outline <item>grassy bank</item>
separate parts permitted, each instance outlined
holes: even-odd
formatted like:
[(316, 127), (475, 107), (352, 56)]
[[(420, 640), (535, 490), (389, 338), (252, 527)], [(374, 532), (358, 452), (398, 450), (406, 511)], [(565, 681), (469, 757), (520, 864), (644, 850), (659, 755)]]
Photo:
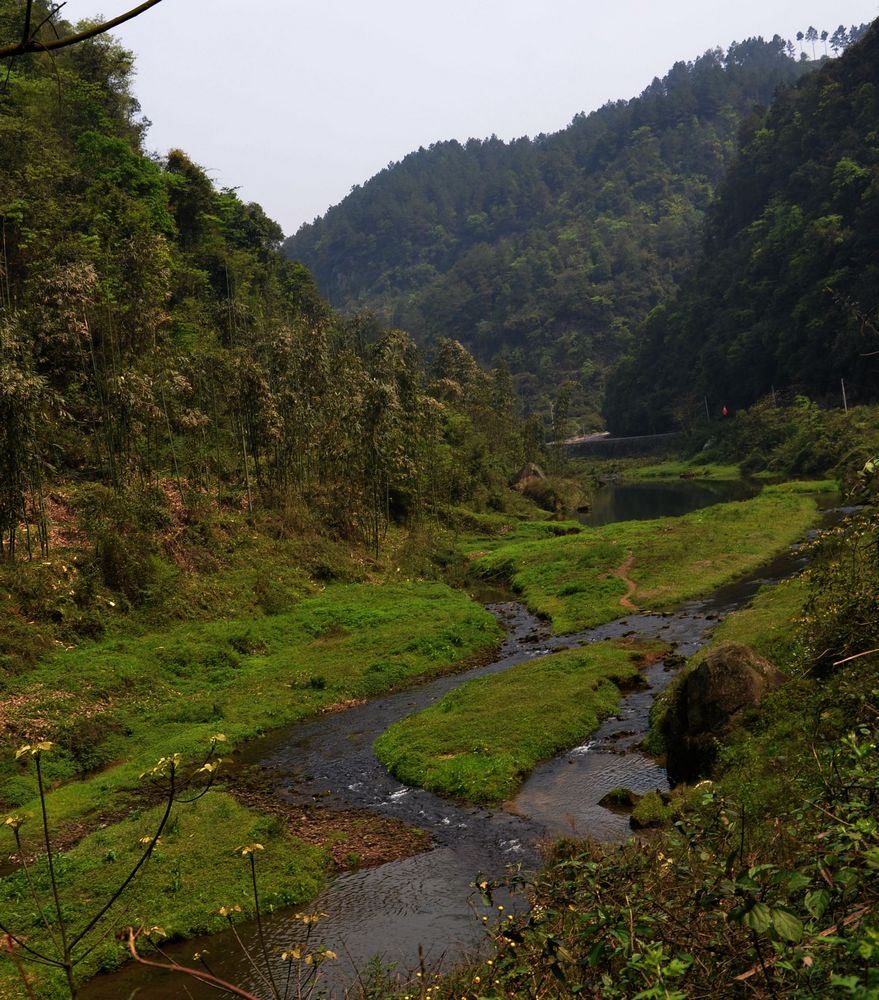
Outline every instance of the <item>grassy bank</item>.
[[(444, 671), (495, 646), (501, 632), (492, 616), (465, 596), (439, 583), (386, 585), (340, 585), (303, 600), (284, 613), (256, 618), (180, 626), (135, 637), (116, 638), (60, 652), (8, 685), (4, 698), (4, 734), (9, 746), (49, 738), (59, 744), (60, 752), (47, 760), (47, 778), (60, 786), (50, 794), (50, 812), (61, 821), (101, 812), (116, 793), (136, 785), (137, 776), (159, 757), (175, 751), (195, 757), (219, 729), (233, 745), (274, 727)], [(0, 763), (6, 805), (12, 807), (31, 804), (36, 791), (32, 774), (8, 757)]]
[[(197, 802), (176, 807), (160, 841), (131, 890), (111, 912), (104, 927), (123, 932), (128, 925), (160, 926), (168, 937), (187, 937), (222, 930), (228, 925), (218, 908), (240, 906), (244, 915), (254, 914), (249, 863), (241, 854), (240, 847), (256, 842), (266, 845), (257, 859), (263, 910), (312, 900), (323, 885), (327, 853), (288, 834), (278, 820), (253, 813), (219, 790), (213, 790)], [(111, 897), (145, 849), (140, 840), (156, 830), (162, 806), (134, 810), (124, 821), (94, 832), (55, 860), (59, 887), (70, 938), (75, 937)], [(0, 900), (5, 924), (25, 937), (30, 947), (51, 954), (51, 939), (21, 873), (0, 881)], [(83, 940), (83, 948), (99, 942), (78, 968), (78, 977), (117, 966), (124, 957), (123, 945), (112, 934), (100, 941), (100, 933)], [(31, 965), (28, 972), (39, 999), (67, 996), (64, 974)], [(44, 860), (30, 869), (34, 887), (55, 926), (48, 873)], [(0, 961), (0, 997), (22, 996), (22, 985), (7, 957)], [(4, 849), (15, 848), (11, 835), (4, 830)], [(22, 829), (22, 834), (38, 823), (31, 819)]]
[(710, 481), (728, 481), (741, 479), (741, 472), (738, 466), (734, 464), (702, 463), (692, 460), (670, 460), (654, 464), (633, 465), (625, 470), (623, 478), (627, 481), (656, 481), (682, 479), (696, 479)]
[(376, 742), (374, 751), (400, 781), (475, 802), (495, 801), (510, 797), (536, 764), (583, 740), (596, 728), (600, 719), (614, 711), (620, 696), (620, 688), (639, 682), (639, 665), (662, 650), (662, 643), (630, 644), (621, 640), (558, 653), (519, 665), (504, 672), (468, 682), (444, 697), (438, 704), (394, 724)]
[(814, 499), (806, 494), (814, 484), (788, 484), (768, 488), (751, 500), (721, 504), (680, 517), (643, 522), (624, 522), (547, 539), (498, 541), (493, 550), (473, 555), (472, 570), (479, 575), (508, 579), (532, 610), (550, 618), (557, 633), (568, 633), (621, 617), (630, 609), (665, 609), (683, 600), (698, 597), (752, 569), (801, 537), (815, 520), (817, 509)]
[[(750, 607), (728, 617), (715, 631), (714, 640), (745, 642), (789, 672), (790, 681), (741, 718), (720, 755), (712, 779), (680, 792), (675, 825), (621, 849), (569, 842), (557, 844), (545, 870), (528, 886), (529, 908), (525, 917), (503, 917), (490, 933), (491, 949), (486, 958), (443, 979), (431, 992), (442, 1000), (581, 996), (642, 997), (876, 997), (879, 893), (876, 789), (879, 784), (876, 720), (879, 709), (879, 617), (874, 596), (878, 556), (875, 517), (870, 525), (855, 523), (825, 539), (806, 578), (764, 589)], [(850, 635), (857, 621), (855, 652), (839, 646), (837, 637)]]
[[(196, 762), (219, 730), (225, 735), (224, 751), (267, 730), (446, 671), (493, 648), (502, 634), (494, 618), (464, 595), (438, 583), (333, 585), (278, 614), (182, 625), (89, 643), (48, 656), (38, 667), (7, 682), (2, 719), (9, 752), (0, 763), (6, 806), (39, 816), (34, 767), (12, 758), (15, 745), (48, 739), (59, 745), (44, 761), (50, 824), (56, 844), (76, 843), (59, 861), (66, 910), (78, 921), (114, 886), (155, 821), (148, 785), (140, 776), (160, 757), (175, 753)], [(242, 890), (243, 866), (232, 850), (251, 839), (267, 844), (261, 879), (268, 905), (285, 905), (313, 898), (332, 864), (328, 851), (304, 844), (286, 831), (286, 824), (241, 806), (223, 792), (212, 791), (195, 805), (175, 807), (175, 819), (148, 867), (119, 908), (119, 927), (138, 919), (184, 937), (221, 926), (209, 911), (225, 905), (248, 905)], [(1, 899), (5, 923), (31, 936), (39, 922), (19, 877), (4, 880)], [(112, 943), (97, 949), (83, 968), (94, 969), (117, 960), (120, 952)], [(41, 845), (39, 824), (30, 820), (21, 829), (25, 850), (38, 855)], [(17, 982), (10, 964), (1, 962), (0, 984)], [(53, 997), (52, 979), (38, 996)]]

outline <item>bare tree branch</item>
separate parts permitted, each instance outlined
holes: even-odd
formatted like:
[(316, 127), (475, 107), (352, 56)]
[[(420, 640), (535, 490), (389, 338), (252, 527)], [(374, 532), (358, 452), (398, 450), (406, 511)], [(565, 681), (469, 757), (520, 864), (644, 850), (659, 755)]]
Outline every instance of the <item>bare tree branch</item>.
[(25, 31), (25, 35), (21, 41), (15, 44), (0, 47), (0, 59), (27, 53), (54, 50), (70, 46), (104, 33), (125, 22), (132, 19), (161, 2), (161, 0), (146, 0), (129, 11), (109, 20), (92, 26), (80, 32), (45, 41), (38, 40), (34, 37), (28, 37), (30, 10), (30, 3), (28, 4)]

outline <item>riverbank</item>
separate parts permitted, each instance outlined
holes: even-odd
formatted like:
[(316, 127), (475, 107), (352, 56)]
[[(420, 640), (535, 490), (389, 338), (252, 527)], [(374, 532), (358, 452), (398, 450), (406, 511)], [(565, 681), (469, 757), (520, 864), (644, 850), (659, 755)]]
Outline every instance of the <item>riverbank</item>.
[[(875, 861), (878, 848), (875, 789), (879, 780), (876, 728), (879, 665), (874, 581), (877, 564), (875, 515), (867, 514), (820, 539), (805, 575), (762, 589), (748, 607), (730, 614), (714, 631), (712, 641), (691, 659), (689, 670), (722, 642), (745, 643), (787, 673), (790, 680), (727, 730), (711, 777), (679, 792), (665, 813), (667, 826), (620, 850), (568, 840), (557, 843), (544, 871), (528, 884), (529, 915), (499, 920), (489, 934), (491, 952), (481, 960), (444, 978), (432, 991), (443, 1000), (536, 996), (685, 996), (866, 997), (875, 994), (879, 893)], [(862, 625), (851, 647), (851, 622), (855, 613)]]
[[(42, 756), (53, 841), (65, 849), (58, 885), (78, 923), (87, 921), (102, 894), (110, 895), (156, 820), (155, 796), (140, 776), (160, 758), (174, 753), (196, 764), (218, 731), (224, 753), (269, 729), (324, 712), (340, 711), (375, 694), (455, 669), (494, 650), (502, 634), (493, 616), (461, 594), (439, 583), (333, 585), (276, 615), (188, 625), (90, 644), (56, 654), (6, 686), (3, 720), (9, 745), (51, 738), (60, 745)], [(210, 913), (234, 899), (244, 912), (253, 911), (230, 850), (251, 837), (287, 861), (267, 862), (262, 878), (269, 905), (288, 905), (312, 899), (338, 862), (339, 847), (350, 864), (383, 861), (424, 845), (424, 838), (391, 823), (366, 835), (373, 850), (362, 852), (355, 820), (338, 816), (310, 846), (287, 830), (291, 826), (238, 803), (225, 792), (213, 789), (197, 807), (175, 806), (173, 835), (165, 836), (133, 898), (124, 904), (117, 919), (160, 924), (173, 935), (191, 936), (217, 926)], [(46, 934), (39, 911), (34, 910), (21, 875), (3, 880), (2, 901), (6, 921), (39, 946)], [(10, 756), (1, 764), (5, 795), (17, 814), (39, 815), (34, 769)], [(121, 947), (114, 943), (92, 951), (80, 971), (89, 974), (121, 958)], [(40, 854), (42, 833), (33, 818), (20, 828), (25, 854)], [(52, 997), (59, 987), (48, 980), (40, 996)], [(2, 963), (6, 983), (16, 983), (14, 970)], [(41, 890), (46, 890), (44, 864), (36, 871)], [(5, 850), (16, 849), (10, 834)]]
[[(73, 672), (66, 680), (75, 691), (90, 690), (107, 718), (119, 719), (131, 733), (109, 733), (112, 740), (141, 738), (144, 749), (161, 747), (160, 738), (172, 736), (195, 740), (221, 730), (233, 741), (242, 739), (246, 724), (251, 726), (255, 708), (275, 726), (286, 712), (297, 712), (294, 718), (335, 705), (343, 707), (378, 690), (388, 679), (405, 684), (418, 672), (442, 671), (474, 649), (497, 639), (497, 627), (488, 628), (483, 611), (442, 585), (427, 583), (370, 587), (362, 584), (329, 586), (324, 592), (301, 600), (287, 614), (265, 615), (248, 634), (241, 634), (242, 621), (222, 622), (132, 638), (130, 649), (123, 638), (68, 652), (57, 662), (89, 664), (77, 681)], [(133, 761), (127, 766), (115, 764), (87, 784), (71, 782), (53, 791), (49, 806), (70, 817), (99, 816), (94, 807), (126, 788), (136, 769)], [(491, 516), (495, 533), (476, 542), (501, 548), (517, 536), (527, 536), (531, 545), (578, 539), (579, 525), (507, 521)], [(45, 707), (60, 719), (72, 699), (56, 696), (64, 672), (59, 669), (36, 691), (46, 693)], [(277, 886), (278, 874), (268, 867), (265, 888), (269, 894), (286, 892), (289, 901), (305, 890), (307, 870), (293, 878), (287, 873), (287, 889)], [(121, 688), (130, 687), (130, 703), (100, 685), (117, 674), (117, 659), (123, 666)], [(303, 852), (304, 867), (323, 874), (332, 864), (325, 850), (321, 856)], [(175, 915), (173, 894), (163, 893), (165, 920), (176, 928), (186, 922)], [(97, 862), (107, 853), (119, 854), (115, 846), (101, 854), (93, 841), (83, 841), (81, 848)], [(72, 762), (62, 754), (56, 758), (54, 777)], [(215, 714), (228, 683), (228, 700), (219, 719)], [(138, 730), (135, 707), (147, 710), (142, 729)], [(436, 611), (458, 609), (443, 625)], [(127, 801), (123, 808), (141, 808), (137, 802)], [(173, 844), (165, 848), (173, 865)], [(218, 897), (223, 885), (212, 883)], [(464, 548), (474, 540), (458, 539)], [(222, 864), (211, 861), (218, 874)]]
[(392, 726), (375, 742), (375, 754), (401, 782), (472, 802), (496, 802), (511, 797), (536, 764), (585, 740), (596, 728), (600, 719), (616, 710), (622, 690), (639, 686), (641, 669), (670, 650), (665, 644), (619, 640), (551, 654), (533, 662), (523, 663), (504, 672), (463, 684), (435, 705)]
[(666, 521), (629, 521), (587, 530), (571, 524), (571, 534), (540, 540), (530, 539), (531, 525), (520, 535), (515, 531), (480, 548), (477, 543), (466, 543), (474, 574), (507, 581), (532, 610), (549, 618), (556, 633), (564, 634), (609, 621), (635, 609), (651, 610), (667, 608), (682, 601), (699, 597), (744, 573), (801, 538), (817, 518), (817, 505), (810, 493), (831, 488), (832, 484), (822, 482), (768, 486), (752, 500), (720, 504)]

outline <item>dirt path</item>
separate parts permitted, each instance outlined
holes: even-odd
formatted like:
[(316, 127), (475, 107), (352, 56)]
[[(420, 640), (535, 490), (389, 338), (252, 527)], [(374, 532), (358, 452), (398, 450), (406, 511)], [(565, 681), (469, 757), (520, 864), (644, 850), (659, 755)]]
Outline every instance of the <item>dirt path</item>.
[(626, 584), (627, 588), (626, 594), (621, 597), (619, 602), (622, 607), (632, 611), (637, 611), (640, 609), (632, 602), (631, 597), (635, 592), (637, 585), (628, 575), (632, 568), (635, 562), (634, 554), (630, 553), (622, 565), (616, 569), (612, 571), (612, 575)]

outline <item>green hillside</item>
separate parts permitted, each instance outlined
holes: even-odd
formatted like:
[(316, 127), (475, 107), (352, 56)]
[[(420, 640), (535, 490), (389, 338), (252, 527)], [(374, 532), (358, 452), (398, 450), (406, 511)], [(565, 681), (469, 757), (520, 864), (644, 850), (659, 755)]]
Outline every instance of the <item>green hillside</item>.
[(505, 143), (497, 139), (439, 142), (390, 166), (284, 243), (285, 254), (311, 268), (321, 290), (335, 306), (351, 311), (366, 307), (426, 343), (442, 335), (457, 338), (484, 361), (505, 360), (524, 394), (543, 393), (567, 377), (583, 392), (574, 405), (581, 411), (598, 404), (604, 368), (629, 346), (632, 326), (677, 288), (698, 249), (703, 214), (734, 153), (741, 120), (801, 76), (810, 64), (795, 61), (778, 35), (770, 41), (751, 39), (676, 65), (634, 100), (611, 103), (590, 114), (580, 114), (559, 133)]
[(803, 393), (842, 404), (840, 379), (845, 379), (848, 401), (876, 399), (879, 343), (879, 114), (879, 25), (875, 24), (859, 43), (781, 95), (765, 114), (750, 119), (744, 132), (741, 153), (732, 165), (709, 212), (704, 249), (694, 273), (677, 296), (653, 311), (636, 340), (634, 349), (609, 382), (606, 409), (608, 424), (622, 433), (669, 429), (692, 418), (708, 399), (716, 414), (723, 402), (735, 410), (774, 392)]

